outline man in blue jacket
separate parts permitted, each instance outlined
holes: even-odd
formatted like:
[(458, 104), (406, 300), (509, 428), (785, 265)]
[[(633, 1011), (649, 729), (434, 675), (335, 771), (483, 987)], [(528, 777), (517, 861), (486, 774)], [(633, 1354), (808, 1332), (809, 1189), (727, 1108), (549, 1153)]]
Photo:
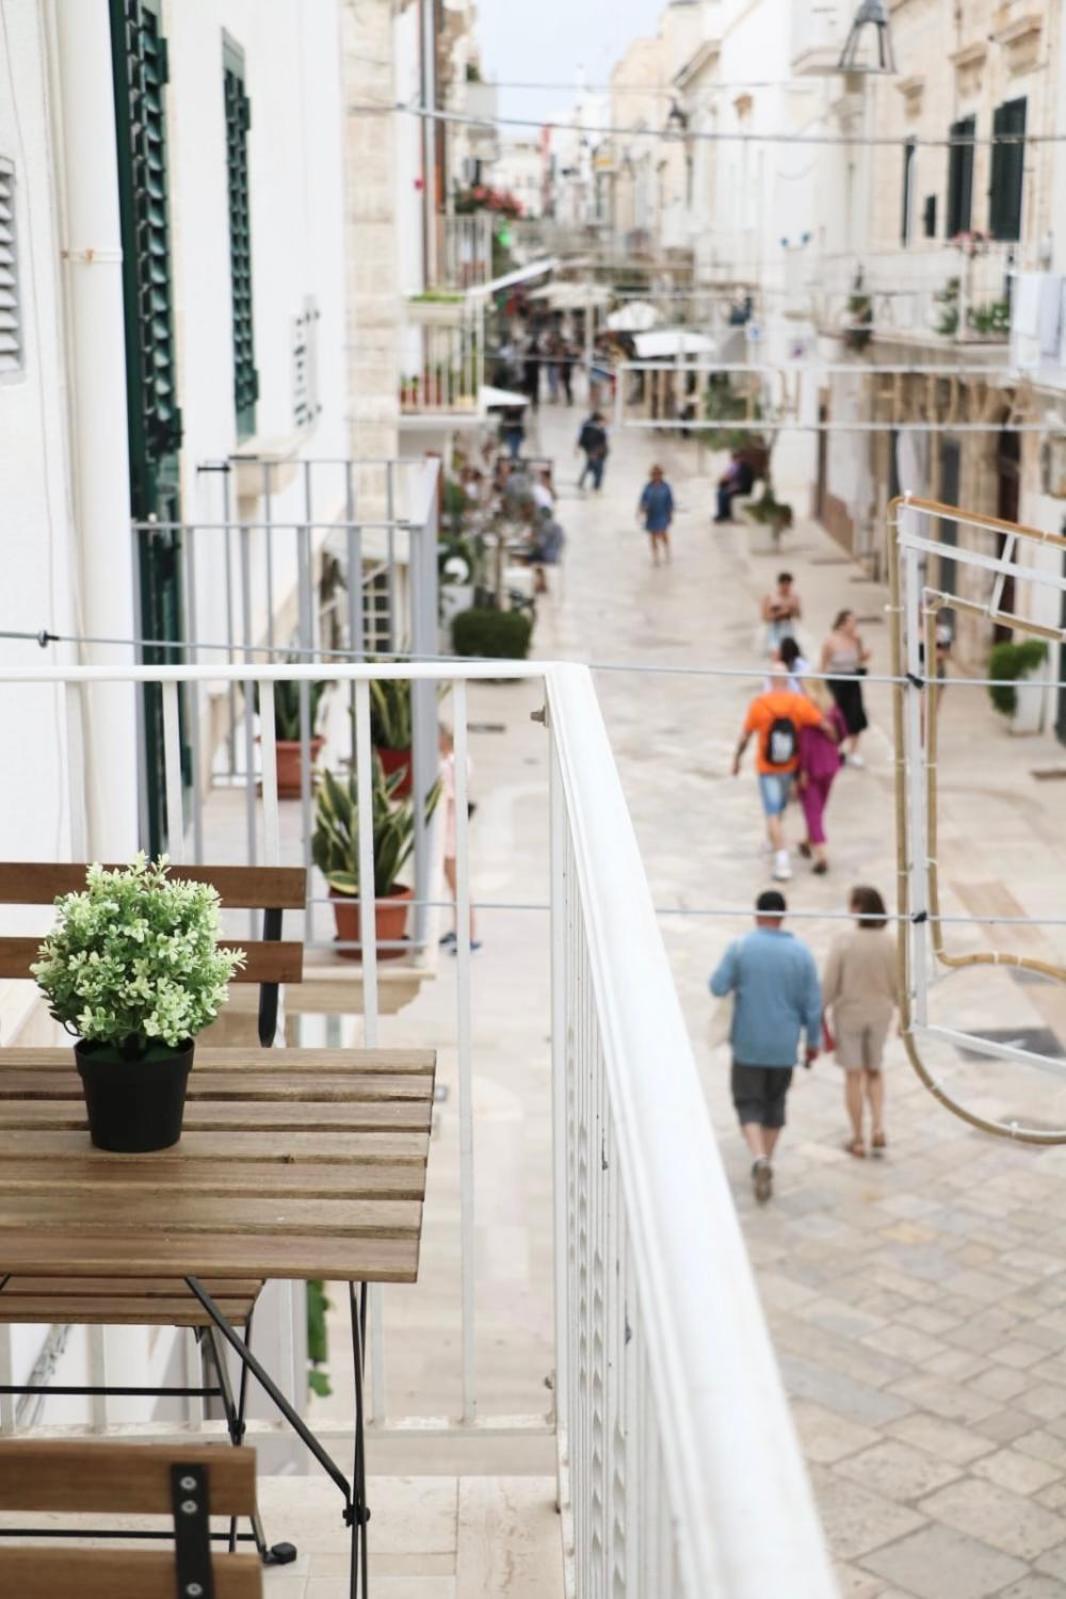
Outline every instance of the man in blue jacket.
[(733, 1058), (731, 1088), (742, 1132), (753, 1155), (752, 1179), (756, 1200), (763, 1204), (771, 1197), (773, 1178), (771, 1158), (785, 1120), (786, 1100), (798, 1054), (801, 1034), (805, 1035), (804, 1063), (809, 1067), (818, 1053), (821, 1034), (821, 993), (815, 960), (806, 945), (781, 928), (787, 906), (783, 893), (768, 889), (756, 901), (755, 930), (731, 944), (710, 980), (711, 993), (718, 997), (735, 996), (730, 1038)]

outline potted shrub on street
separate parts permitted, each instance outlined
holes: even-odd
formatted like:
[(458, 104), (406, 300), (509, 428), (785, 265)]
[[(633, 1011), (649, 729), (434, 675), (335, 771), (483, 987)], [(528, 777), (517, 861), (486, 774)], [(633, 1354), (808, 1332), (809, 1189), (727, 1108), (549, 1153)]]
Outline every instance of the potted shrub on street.
[[(342, 778), (327, 770), (323, 773), (316, 797), (316, 825), (312, 841), (312, 858), (327, 880), (334, 905), (338, 939), (343, 946), (338, 952), (345, 959), (362, 959), (357, 775), (353, 772)], [(404, 774), (386, 775), (379, 757), (374, 756), (372, 786), (372, 822), (376, 944), (380, 959), (398, 958), (402, 951), (412, 890), (398, 880), (413, 852), (415, 827), (413, 800), (398, 798)], [(427, 803), (427, 815), (433, 810), (439, 791), (435, 784)]]
[(49, 1004), (51, 1015), (79, 1039), (73, 1049), (85, 1096), (91, 1139), (95, 1146), (117, 1152), (144, 1152), (169, 1147), (180, 1138), (188, 1074), (193, 1063), (194, 1037), (214, 1020), (228, 996), (228, 980), (245, 959), (243, 952), (218, 947), (219, 897), (209, 884), (171, 879), (165, 858), (149, 863), (142, 854), (127, 868), (108, 872), (97, 864), (88, 868), (85, 890), (58, 898), (56, 926), (43, 942), (32, 971)]
[[(301, 793), (301, 736), (299, 683), (293, 680), (278, 680), (274, 685), (277, 780), (279, 798), (299, 798)], [(325, 742), (324, 737), (317, 731), (322, 713), (324, 696), (330, 685), (325, 682), (308, 683), (309, 723), (309, 752), (312, 769)]]
[(502, 659), (525, 659), (528, 654), (533, 631), (533, 623), (525, 612), (477, 606), (455, 615), (452, 624), (452, 643), (457, 656)]
[(387, 777), (399, 774), (400, 780), (393, 792), (395, 799), (407, 799), (412, 791), (413, 768), (412, 753), (412, 701), (410, 681), (397, 679), (371, 679), (370, 684), (371, 742)]
[(1017, 687), (1011, 682), (994, 681), (987, 691), (994, 708), (1010, 720), (1012, 732), (1017, 734), (1038, 733), (1043, 727), (1044, 687), (1026, 683), (1027, 679), (1037, 676), (1047, 658), (1047, 645), (1039, 639), (1029, 638), (1019, 642), (1005, 641), (994, 645), (989, 655), (988, 674), (991, 680), (1011, 679), (1017, 682)]

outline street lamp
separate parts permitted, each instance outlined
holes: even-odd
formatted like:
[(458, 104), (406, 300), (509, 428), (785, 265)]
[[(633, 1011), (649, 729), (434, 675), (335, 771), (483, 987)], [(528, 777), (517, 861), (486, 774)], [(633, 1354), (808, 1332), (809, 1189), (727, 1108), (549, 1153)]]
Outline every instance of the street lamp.
[(885, 0), (861, 0), (854, 18), (838, 64), (839, 70), (849, 73), (882, 74), (894, 74), (896, 70), (892, 45), (889, 19)]

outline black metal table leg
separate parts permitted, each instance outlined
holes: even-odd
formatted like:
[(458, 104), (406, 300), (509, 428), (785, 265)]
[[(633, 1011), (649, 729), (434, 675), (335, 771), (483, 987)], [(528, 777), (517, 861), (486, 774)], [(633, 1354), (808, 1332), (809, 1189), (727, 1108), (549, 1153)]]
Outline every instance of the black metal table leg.
[[(361, 1305), (353, 1320), (353, 1348), (355, 1352), (356, 1412), (355, 1468), (351, 1485), (330, 1455), (214, 1301), (199, 1279), (187, 1275), (185, 1284), (207, 1313), (214, 1328), (234, 1350), (242, 1364), (242, 1382), (248, 1373), (255, 1378), (290, 1426), (343, 1494), (345, 1521), (352, 1529), (351, 1594), (357, 1599), (362, 1587), (363, 1599), (367, 1597), (367, 1551), (364, 1527), (369, 1515), (365, 1502), (365, 1459), (363, 1433), (363, 1350), (365, 1345), (366, 1285), (361, 1285)], [(355, 1286), (350, 1284), (350, 1302), (355, 1307)], [(219, 1383), (228, 1386), (228, 1373)], [(224, 1370), (224, 1361), (219, 1350), (219, 1364)]]

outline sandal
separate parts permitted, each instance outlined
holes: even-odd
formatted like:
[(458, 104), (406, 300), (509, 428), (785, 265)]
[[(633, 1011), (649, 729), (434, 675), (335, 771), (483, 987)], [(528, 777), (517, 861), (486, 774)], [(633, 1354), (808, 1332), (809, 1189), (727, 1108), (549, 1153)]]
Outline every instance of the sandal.
[(883, 1133), (873, 1135), (871, 1142), (871, 1151), (875, 1158), (881, 1158), (885, 1153), (887, 1149), (887, 1140)]
[(843, 1148), (847, 1153), (856, 1158), (866, 1158), (866, 1150), (862, 1140), (857, 1138), (844, 1141)]

